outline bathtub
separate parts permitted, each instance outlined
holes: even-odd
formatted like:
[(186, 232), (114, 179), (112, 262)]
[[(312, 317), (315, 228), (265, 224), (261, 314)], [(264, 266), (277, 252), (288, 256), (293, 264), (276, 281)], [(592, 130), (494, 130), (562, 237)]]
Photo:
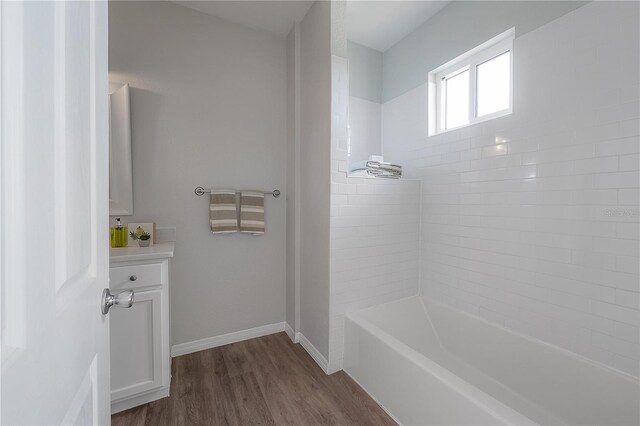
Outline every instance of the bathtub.
[(588, 361), (566, 351), (508, 331), (477, 318), (433, 302), (426, 302), (418, 296), (348, 314), (345, 319), (345, 339), (344, 370), (357, 382), (400, 424), (431, 425), (487, 425), (504, 424), (527, 425), (638, 425), (640, 421), (640, 386), (638, 380)]

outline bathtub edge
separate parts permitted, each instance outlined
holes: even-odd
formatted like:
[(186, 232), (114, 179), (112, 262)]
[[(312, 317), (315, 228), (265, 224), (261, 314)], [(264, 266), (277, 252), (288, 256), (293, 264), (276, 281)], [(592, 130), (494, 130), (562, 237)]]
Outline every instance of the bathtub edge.
[[(506, 424), (529, 425), (539, 425), (537, 423), (468, 382), (407, 345), (379, 328), (355, 312), (346, 316), (345, 319), (352, 322), (377, 339), (397, 353), (431, 374), (440, 382), (461, 395), (472, 403), (480, 407), (492, 416)], [(501, 413), (496, 411), (495, 406), (500, 408)], [(344, 370), (351, 377), (348, 371)], [(363, 387), (368, 394), (367, 389)]]

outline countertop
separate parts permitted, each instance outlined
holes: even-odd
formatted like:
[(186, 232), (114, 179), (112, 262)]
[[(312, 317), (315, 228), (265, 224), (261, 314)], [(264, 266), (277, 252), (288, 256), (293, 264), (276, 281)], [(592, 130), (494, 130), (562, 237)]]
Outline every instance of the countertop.
[(110, 248), (110, 263), (119, 262), (156, 259), (169, 258), (173, 257), (174, 253), (174, 242), (166, 242), (152, 245), (148, 247), (130, 246), (122, 248)]

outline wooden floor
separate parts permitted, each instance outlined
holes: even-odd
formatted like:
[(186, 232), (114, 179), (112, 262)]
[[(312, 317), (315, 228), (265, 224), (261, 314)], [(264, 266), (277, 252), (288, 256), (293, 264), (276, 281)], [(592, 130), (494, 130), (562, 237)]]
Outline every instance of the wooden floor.
[(112, 416), (112, 425), (117, 426), (150, 425), (317, 425), (382, 425), (395, 424), (389, 416), (351, 379), (342, 371), (329, 376), (324, 373), (300, 345), (294, 345), (285, 333), (271, 335), (174, 358), (172, 364), (171, 396)]

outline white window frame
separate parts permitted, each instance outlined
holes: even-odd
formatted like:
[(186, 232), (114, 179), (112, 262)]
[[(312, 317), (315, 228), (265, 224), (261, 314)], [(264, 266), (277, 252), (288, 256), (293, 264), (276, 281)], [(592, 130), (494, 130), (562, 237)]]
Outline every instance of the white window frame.
[[(513, 42), (516, 28), (512, 28), (477, 47), (430, 72), (428, 80), (429, 84), (429, 135), (441, 133), (457, 129), (511, 114), (513, 110)], [(501, 55), (510, 51), (509, 108), (479, 117), (477, 115), (477, 67), (482, 64)], [(467, 70), (469, 71), (469, 122), (456, 127), (447, 129), (445, 125), (445, 109), (446, 97), (445, 80)]]

